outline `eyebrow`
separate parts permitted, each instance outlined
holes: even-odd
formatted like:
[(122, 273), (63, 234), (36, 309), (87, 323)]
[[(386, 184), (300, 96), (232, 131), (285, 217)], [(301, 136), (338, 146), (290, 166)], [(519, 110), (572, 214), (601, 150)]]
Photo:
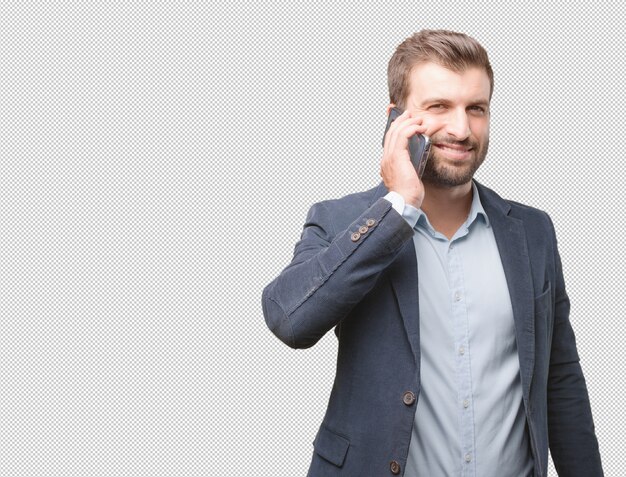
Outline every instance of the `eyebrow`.
[[(450, 104), (451, 102), (450, 100), (443, 98), (438, 98), (428, 98), (422, 101), (420, 105), (431, 104), (436, 104), (440, 103), (445, 104)], [(469, 105), (489, 106), (490, 102), (485, 99), (480, 99), (469, 102)]]

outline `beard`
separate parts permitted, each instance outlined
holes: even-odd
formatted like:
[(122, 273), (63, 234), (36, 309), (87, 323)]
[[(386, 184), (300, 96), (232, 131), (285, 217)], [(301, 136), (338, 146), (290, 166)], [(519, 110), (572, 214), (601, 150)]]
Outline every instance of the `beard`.
[[(426, 163), (423, 175), (421, 180), (426, 183), (442, 187), (453, 187), (468, 183), (473, 177), (477, 170), (484, 161), (488, 151), (489, 141), (488, 137), (482, 146), (477, 142), (469, 139), (462, 141), (456, 141), (447, 136), (443, 137), (438, 137), (436, 135), (431, 138), (431, 149), (429, 158)], [(472, 156), (470, 160), (461, 162), (453, 165), (443, 157), (440, 152), (434, 145), (435, 143), (456, 145), (471, 148)]]

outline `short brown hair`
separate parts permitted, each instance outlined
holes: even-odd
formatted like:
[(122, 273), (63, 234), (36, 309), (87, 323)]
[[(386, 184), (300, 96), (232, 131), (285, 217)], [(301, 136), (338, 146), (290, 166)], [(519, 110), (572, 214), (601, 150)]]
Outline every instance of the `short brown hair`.
[(444, 30), (421, 30), (405, 40), (397, 47), (388, 64), (388, 82), (390, 102), (403, 108), (409, 93), (409, 78), (411, 70), (415, 65), (426, 62), (432, 62), (456, 72), (460, 72), (472, 67), (484, 68), (489, 78), (490, 84), (490, 99), (493, 92), (493, 73), (486, 50), (474, 39), (462, 33)]

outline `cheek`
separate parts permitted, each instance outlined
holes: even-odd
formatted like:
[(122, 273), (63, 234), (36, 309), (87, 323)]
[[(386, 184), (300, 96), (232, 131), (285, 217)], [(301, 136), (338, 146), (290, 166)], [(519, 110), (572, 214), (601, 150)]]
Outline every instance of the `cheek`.
[(445, 118), (441, 115), (424, 114), (423, 119), (423, 125), (427, 128), (426, 134), (432, 137), (435, 134), (445, 128), (446, 124)]
[(471, 128), (472, 132), (476, 139), (482, 142), (487, 141), (489, 137), (489, 121), (477, 120), (472, 123)]

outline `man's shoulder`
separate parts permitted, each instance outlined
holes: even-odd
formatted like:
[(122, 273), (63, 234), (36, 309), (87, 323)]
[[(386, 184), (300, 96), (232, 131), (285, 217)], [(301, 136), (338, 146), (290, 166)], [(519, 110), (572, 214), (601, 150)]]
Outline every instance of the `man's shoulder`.
[(538, 208), (513, 200), (503, 198), (495, 191), (477, 182), (477, 185), (483, 206), (486, 210), (488, 215), (491, 213), (500, 213), (521, 220), (527, 225), (533, 227), (552, 228), (552, 222), (548, 214), (544, 211)]
[(309, 212), (309, 219), (316, 221), (321, 220), (325, 222), (330, 221), (336, 231), (345, 229), (371, 206), (378, 199), (386, 194), (387, 190), (382, 182), (368, 190), (348, 194), (338, 198), (324, 200), (313, 204)]
[(364, 206), (366, 208), (373, 203), (377, 199), (384, 196), (387, 192), (387, 191), (382, 182), (380, 184), (367, 190), (348, 194), (338, 198), (329, 199), (318, 202), (318, 204), (323, 206), (332, 211), (349, 209), (353, 208), (358, 209)]

